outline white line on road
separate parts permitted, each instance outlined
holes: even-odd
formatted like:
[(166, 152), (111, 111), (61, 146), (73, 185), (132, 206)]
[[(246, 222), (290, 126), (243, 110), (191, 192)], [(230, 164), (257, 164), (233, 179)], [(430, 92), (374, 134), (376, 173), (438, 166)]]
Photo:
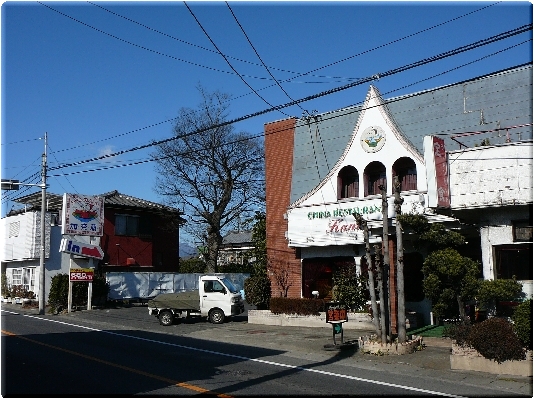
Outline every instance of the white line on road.
[(419, 392), (435, 396), (454, 397), (462, 397), (446, 393), (434, 391), (413, 387), (357, 377), (315, 369), (307, 368), (259, 359), (254, 359), (238, 355), (225, 353), (199, 348), (172, 343), (118, 333), (89, 327), (65, 322), (52, 320), (41, 317), (13, 312), (5, 310), (1, 311), (26, 317), (65, 325), (84, 329), (108, 334), (138, 340), (170, 346), (217, 355), (227, 357), (236, 358), (241, 360), (267, 364), (284, 368), (304, 371), (319, 374), (337, 377), (355, 381), (359, 381), (384, 386), (398, 388), (406, 390)]

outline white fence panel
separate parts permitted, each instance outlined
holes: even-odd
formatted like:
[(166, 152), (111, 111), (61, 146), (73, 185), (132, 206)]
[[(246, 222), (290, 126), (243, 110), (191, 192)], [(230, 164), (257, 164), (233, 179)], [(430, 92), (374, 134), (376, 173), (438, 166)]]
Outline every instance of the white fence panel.
[[(161, 293), (169, 293), (193, 290), (198, 290), (198, 285), (199, 277), (207, 274), (195, 274), (132, 272), (107, 272), (106, 279), (110, 287), (108, 298), (112, 300), (133, 299), (149, 299)], [(217, 274), (215, 275), (229, 279), (238, 290), (243, 289), (244, 282), (251, 274), (237, 274)]]

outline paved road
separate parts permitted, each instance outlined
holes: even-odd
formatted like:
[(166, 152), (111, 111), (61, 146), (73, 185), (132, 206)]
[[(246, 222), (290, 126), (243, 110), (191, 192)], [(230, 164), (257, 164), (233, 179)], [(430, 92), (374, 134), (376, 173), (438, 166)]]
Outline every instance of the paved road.
[[(207, 390), (233, 396), (423, 396), (532, 397), (532, 379), (517, 377), (503, 377), (475, 372), (453, 371), (449, 370), (449, 348), (432, 346), (410, 355), (378, 357), (359, 353), (356, 348), (343, 351), (326, 351), (323, 346), (332, 342), (332, 329), (281, 327), (248, 324), (245, 315), (218, 326), (198, 319), (164, 328), (143, 306), (74, 312), (70, 314), (38, 316), (36, 310), (22, 310), (20, 306), (2, 305), (2, 350), (7, 372), (5, 381), (10, 383), (11, 390), (26, 390), (18, 393), (30, 395), (26, 370), (31, 369), (32, 380), (36, 381), (35, 371), (40, 371), (49, 390), (58, 390), (59, 382), (71, 382), (67, 392), (54, 393), (102, 394), (194, 395), (196, 390)], [(66, 372), (46, 365), (62, 356), (68, 357), (58, 365), (68, 367)], [(351, 342), (365, 332), (345, 331), (345, 340)], [(120, 377), (111, 385), (109, 376)], [(5, 337), (12, 329), (16, 336)], [(36, 364), (36, 354), (44, 358)], [(81, 384), (79, 376), (89, 380)], [(23, 352), (19, 349), (30, 346)]]

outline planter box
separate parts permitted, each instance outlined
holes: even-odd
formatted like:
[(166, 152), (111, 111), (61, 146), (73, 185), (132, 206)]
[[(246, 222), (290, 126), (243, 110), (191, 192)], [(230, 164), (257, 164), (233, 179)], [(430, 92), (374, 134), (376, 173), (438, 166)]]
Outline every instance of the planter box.
[(409, 354), (414, 352), (422, 346), (423, 342), (422, 338), (423, 337), (419, 336), (404, 343), (395, 343), (385, 344), (379, 343), (369, 337), (360, 337), (358, 341), (359, 348), (362, 353), (380, 355), (400, 355)]
[(516, 361), (507, 361), (500, 363), (485, 358), (473, 348), (462, 347), (452, 342), (452, 353), (450, 356), (450, 368), (456, 370), (468, 370), (477, 371), (495, 374), (506, 375), (525, 376), (529, 377), (533, 376), (533, 350), (528, 351), (526, 355), (526, 360)]
[[(288, 326), (309, 327), (330, 327), (330, 324), (326, 323), (326, 319), (325, 312), (320, 313), (318, 316), (303, 316), (295, 314), (274, 314), (269, 310), (248, 310), (248, 323), (266, 325)], [(374, 331), (375, 328), (371, 318), (368, 313), (348, 313), (348, 321), (343, 323), (343, 329), (367, 330)]]

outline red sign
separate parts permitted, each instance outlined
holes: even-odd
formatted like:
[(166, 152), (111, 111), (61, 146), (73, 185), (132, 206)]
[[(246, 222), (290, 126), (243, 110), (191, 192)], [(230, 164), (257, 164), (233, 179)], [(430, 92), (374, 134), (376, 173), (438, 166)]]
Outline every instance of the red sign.
[(437, 137), (433, 137), (433, 147), (437, 186), (437, 205), (440, 207), (450, 207), (449, 179), (448, 174), (448, 167), (445, 147), (444, 140)]
[(89, 268), (71, 268), (70, 271), (69, 276), (69, 280), (72, 282), (92, 282), (93, 280), (94, 270)]
[(344, 304), (336, 303), (326, 303), (326, 323), (339, 322), (348, 322), (347, 309)]

